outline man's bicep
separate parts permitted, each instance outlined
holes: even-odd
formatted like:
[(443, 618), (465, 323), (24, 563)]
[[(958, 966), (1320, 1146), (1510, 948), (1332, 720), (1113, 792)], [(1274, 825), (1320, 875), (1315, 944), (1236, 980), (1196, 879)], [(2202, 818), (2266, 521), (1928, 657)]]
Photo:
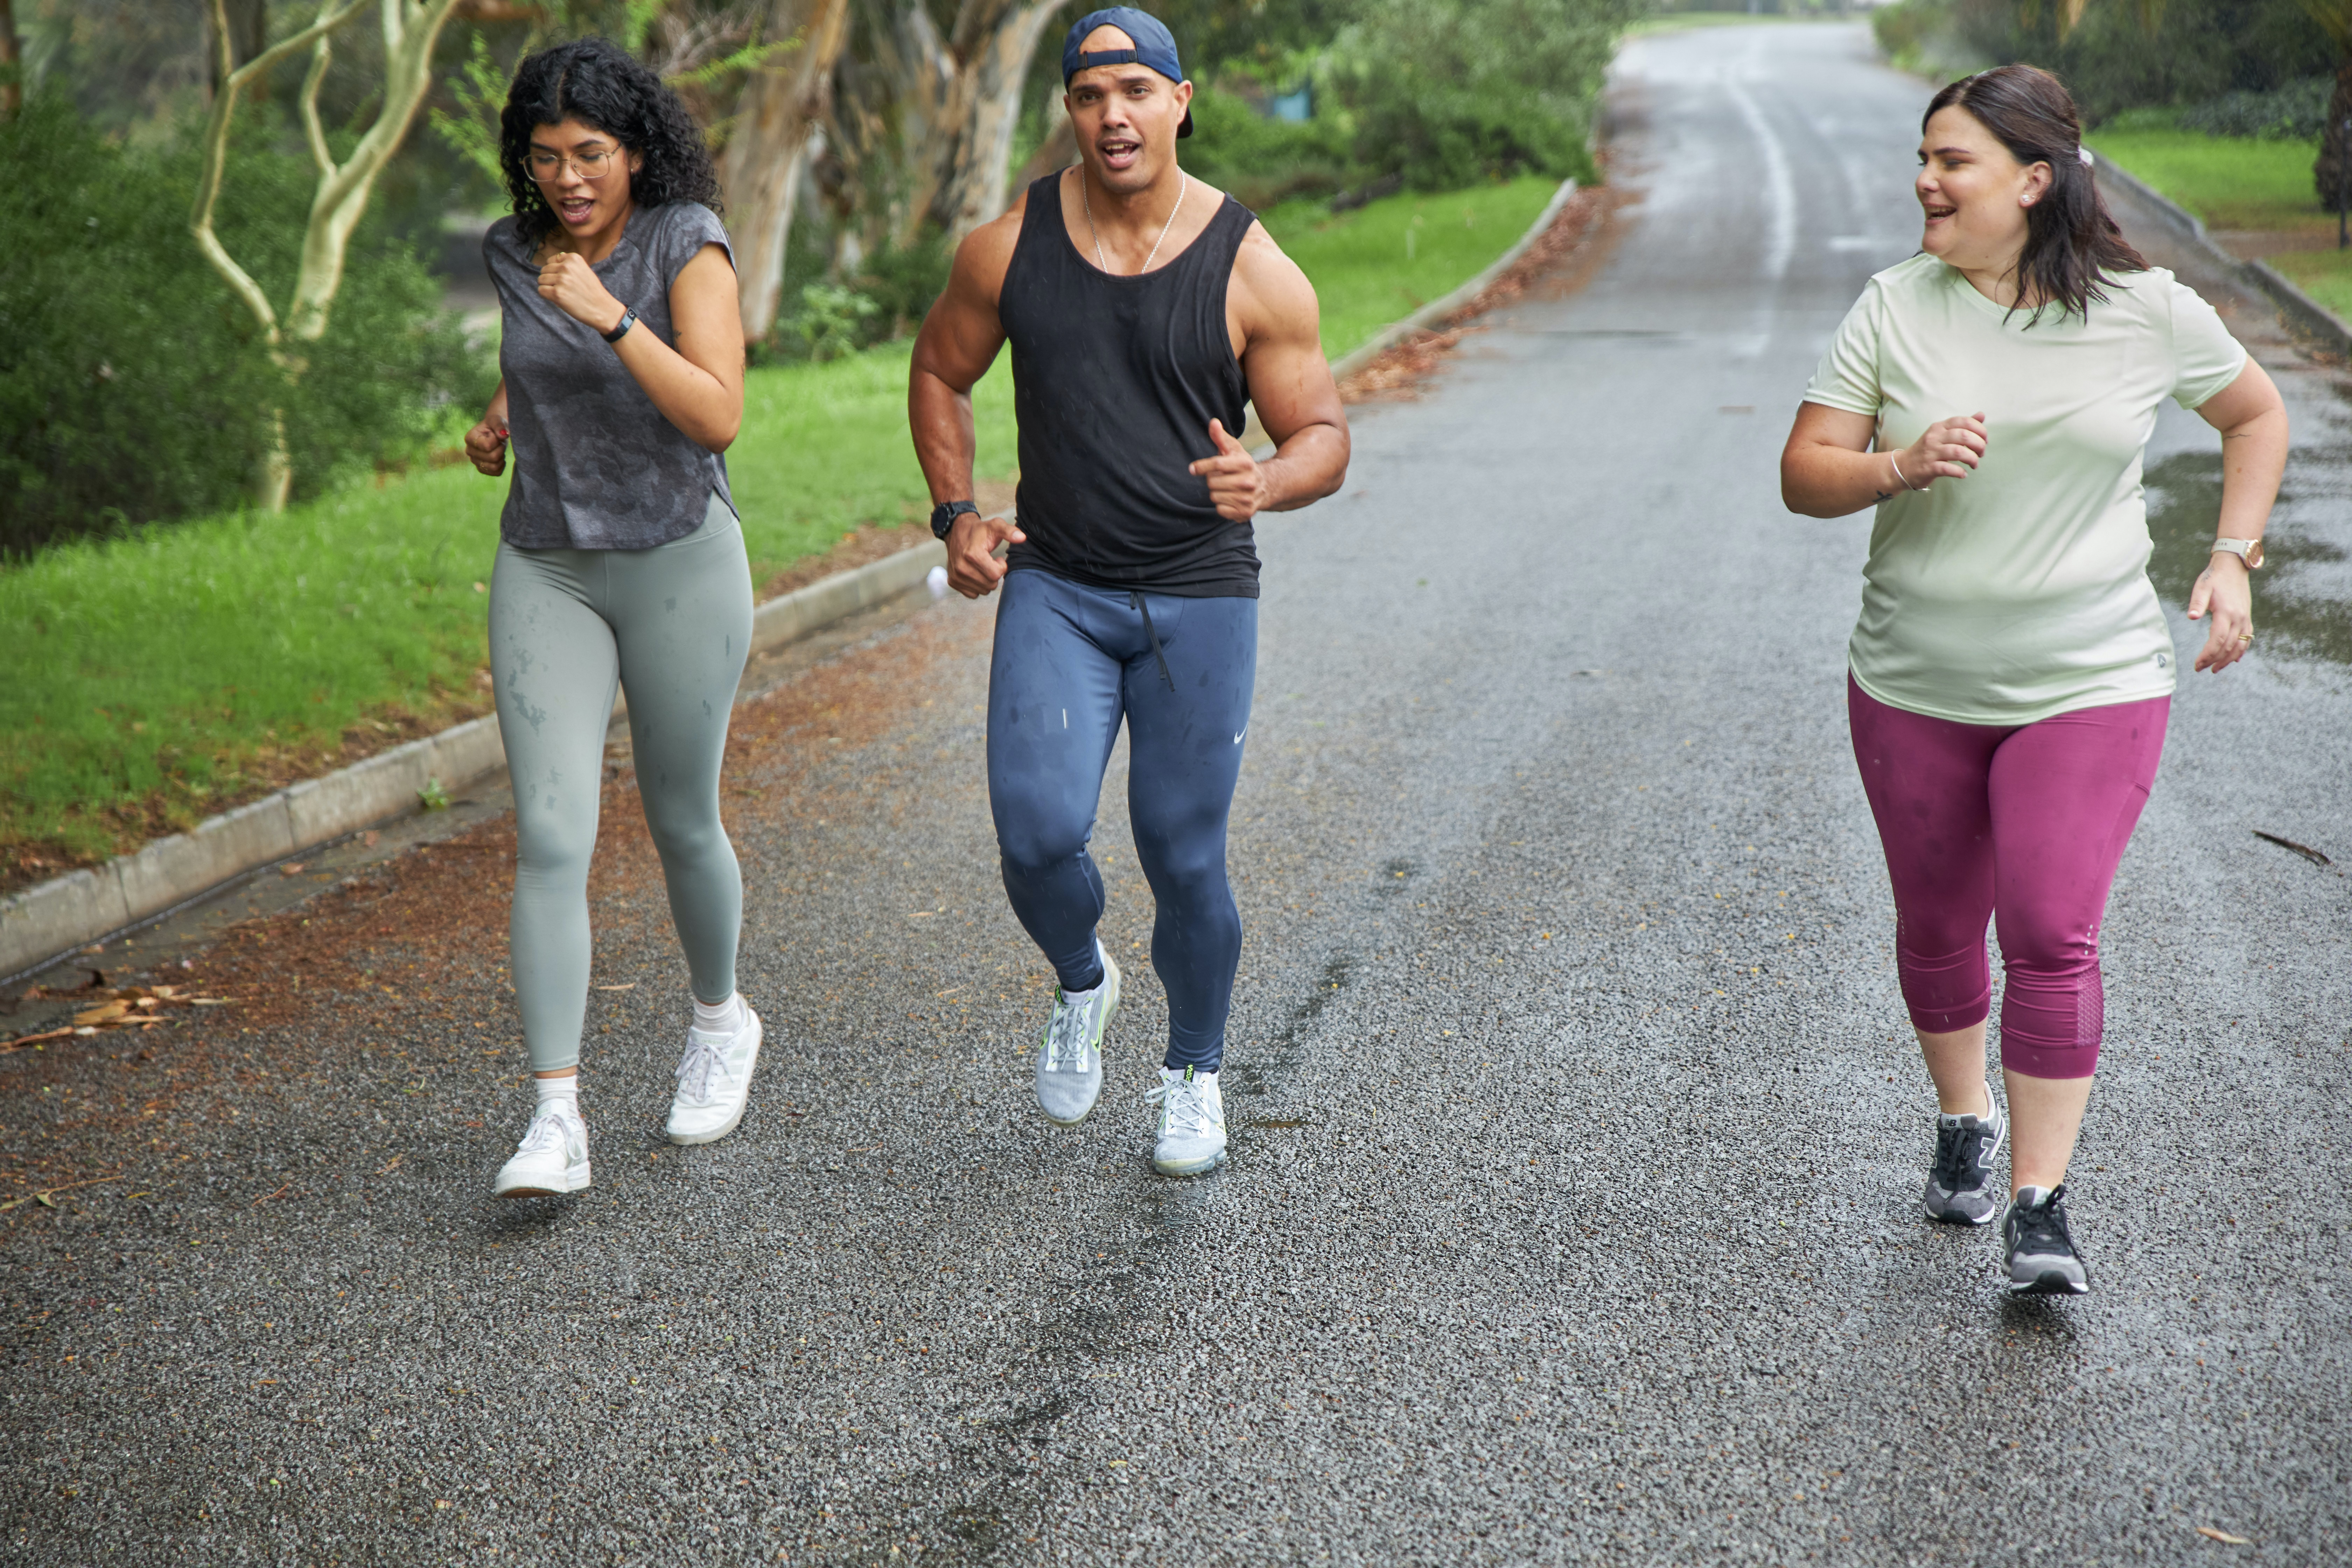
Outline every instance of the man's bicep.
[(1247, 282), (1252, 315), (1244, 366), (1251, 399), (1265, 429), (1277, 444), (1302, 427), (1318, 423), (1342, 424), (1345, 416), (1319, 338), (1319, 304), (1304, 273), (1269, 241), (1249, 262)]
[(928, 313), (918, 338), (914, 357), (915, 369), (930, 373), (959, 392), (967, 392), (987, 371), (1005, 340), (997, 306), (1011, 253), (992, 225), (975, 231), (960, 245), (947, 285)]

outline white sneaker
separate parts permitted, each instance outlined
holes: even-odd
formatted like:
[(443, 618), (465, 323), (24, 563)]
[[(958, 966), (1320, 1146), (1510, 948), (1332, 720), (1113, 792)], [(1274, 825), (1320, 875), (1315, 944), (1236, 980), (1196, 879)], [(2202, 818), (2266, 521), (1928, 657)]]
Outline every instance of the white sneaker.
[(732, 1033), (709, 1033), (690, 1026), (687, 1047), (676, 1073), (677, 1088), (666, 1129), (674, 1144), (691, 1145), (716, 1142), (731, 1132), (741, 1121), (762, 1037), (761, 1021), (739, 995), (735, 999), (739, 1019)]
[(1034, 1072), (1035, 1093), (1042, 1110), (1055, 1124), (1070, 1128), (1081, 1124), (1097, 1102), (1103, 1080), (1102, 1042), (1119, 1001), (1121, 976), (1118, 966), (1097, 941), (1097, 952), (1104, 979), (1092, 990), (1073, 994), (1056, 988), (1054, 1010), (1043, 1036)]
[(1189, 1176), (1203, 1173), (1223, 1163), (1226, 1156), (1227, 1138), (1217, 1074), (1161, 1068), (1160, 1083), (1146, 1095), (1161, 1107), (1153, 1160), (1154, 1170), (1170, 1176)]
[(516, 1152), (501, 1168), (494, 1181), (493, 1197), (509, 1198), (565, 1194), (588, 1189), (592, 1181), (585, 1125), (573, 1111), (558, 1106), (533, 1115)]

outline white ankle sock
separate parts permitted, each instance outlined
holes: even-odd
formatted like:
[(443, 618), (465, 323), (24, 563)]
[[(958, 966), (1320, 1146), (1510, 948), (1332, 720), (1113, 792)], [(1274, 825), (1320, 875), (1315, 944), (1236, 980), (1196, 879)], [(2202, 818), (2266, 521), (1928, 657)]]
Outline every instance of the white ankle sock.
[(575, 1074), (568, 1077), (534, 1079), (537, 1094), (537, 1108), (534, 1114), (542, 1114), (560, 1110), (578, 1120), (579, 1112), (577, 1098), (578, 1078)]
[(738, 994), (730, 995), (725, 1002), (715, 1005), (704, 1004), (698, 999), (694, 1001), (694, 1027), (711, 1034), (733, 1034), (740, 1023), (740, 999)]

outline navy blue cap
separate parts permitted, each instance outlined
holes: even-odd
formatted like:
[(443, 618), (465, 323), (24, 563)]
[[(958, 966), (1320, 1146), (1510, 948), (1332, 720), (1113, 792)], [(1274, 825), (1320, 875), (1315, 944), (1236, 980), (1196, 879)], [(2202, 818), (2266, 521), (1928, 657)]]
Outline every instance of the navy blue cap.
[[(1096, 10), (1078, 19), (1067, 32), (1061, 55), (1065, 87), (1078, 71), (1097, 67), (1137, 62), (1174, 82), (1182, 82), (1184, 78), (1173, 36), (1159, 19), (1135, 7), (1122, 5)], [(1097, 28), (1107, 26), (1124, 31), (1133, 42), (1132, 48), (1081, 52), (1083, 40)], [(1181, 137), (1191, 135), (1193, 128), (1189, 108), (1177, 133)]]

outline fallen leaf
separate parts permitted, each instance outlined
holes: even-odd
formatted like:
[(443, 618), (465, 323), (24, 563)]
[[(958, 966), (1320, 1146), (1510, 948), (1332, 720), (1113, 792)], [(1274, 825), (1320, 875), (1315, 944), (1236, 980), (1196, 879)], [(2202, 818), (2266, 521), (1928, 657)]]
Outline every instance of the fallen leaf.
[(389, 1173), (400, 1164), (404, 1155), (396, 1154), (374, 1173), (379, 1176)]
[(2262, 830), (2252, 830), (2256, 837), (2288, 849), (2319, 865), (2326, 866), (2333, 865), (2331, 858), (2325, 853), (2291, 839)]
[(282, 876), (290, 877), (301, 872), (306, 868), (305, 863), (291, 862), (281, 866), (279, 869)]
[(634, 989), (637, 983), (633, 982), (621, 984), (610, 984), (597, 985), (596, 990), (611, 992), (621, 992)]
[(129, 1004), (117, 999), (78, 1014), (73, 1018), (74, 1026), (88, 1026), (99, 1025), (121, 1017), (129, 1011)]
[(2221, 1543), (2237, 1545), (2252, 1543), (2247, 1539), (2209, 1526), (2197, 1527), (2197, 1533)]

